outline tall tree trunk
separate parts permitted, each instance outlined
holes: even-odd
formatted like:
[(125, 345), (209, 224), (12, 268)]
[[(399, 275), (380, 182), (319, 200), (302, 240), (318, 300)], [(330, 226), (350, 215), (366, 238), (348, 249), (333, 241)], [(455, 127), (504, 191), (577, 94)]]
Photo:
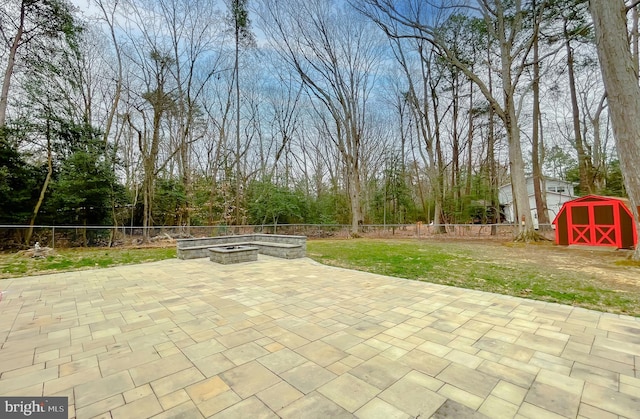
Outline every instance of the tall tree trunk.
[[(109, 28), (109, 32), (116, 56), (117, 66), (117, 76), (113, 99), (107, 116), (105, 128), (103, 134), (103, 141), (106, 154), (108, 150), (108, 142), (114, 119), (117, 115), (117, 111), (121, 95), (123, 79), (123, 68), (120, 47), (115, 31), (114, 23), (115, 5), (110, 18), (102, 1), (98, 0), (96, 3), (101, 10), (105, 21)], [(112, 185), (111, 204), (111, 209), (113, 224), (113, 228), (110, 232), (109, 245), (107, 246), (111, 247), (117, 233), (118, 218), (116, 211), (116, 201)], [(115, 171), (117, 149), (115, 143), (111, 154), (112, 168)]]
[(131, 118), (127, 116), (127, 121), (132, 129), (136, 132), (139, 150), (142, 157), (143, 177), (141, 186), (143, 197), (143, 242), (149, 241), (149, 228), (152, 223), (152, 198), (157, 154), (159, 138), (160, 121), (162, 113), (158, 107), (154, 105), (153, 126), (153, 131), (150, 145), (146, 128), (144, 133), (132, 124)]
[(535, 237), (526, 183), (525, 172), (525, 167), (522, 152), (519, 129), (514, 96), (515, 91), (512, 81), (510, 51), (507, 44), (501, 42), (501, 58), (502, 80), (504, 107), (503, 121), (507, 132), (509, 162), (514, 209), (515, 221), (518, 225), (519, 232), (516, 239), (527, 241)]
[(473, 88), (474, 84), (470, 81), (469, 107), (469, 111), (468, 116), (469, 120), (468, 124), (469, 124), (467, 140), (467, 155), (466, 176), (465, 193), (467, 196), (471, 195), (472, 185), (472, 170), (473, 166), (472, 162), (473, 152), (474, 121), (474, 94)]
[(103, 140), (105, 145), (107, 144), (114, 118), (117, 112), (119, 102), (121, 95), (123, 79), (123, 71), (122, 60), (119, 42), (115, 32), (114, 21), (115, 5), (110, 18), (106, 9), (101, 0), (97, 0), (97, 6), (101, 9), (104, 19), (108, 26), (111, 39), (115, 51), (117, 66), (117, 77), (113, 100), (107, 116), (105, 128), (103, 134)]
[(240, 97), (239, 74), (239, 58), (240, 28), (236, 22), (235, 45), (235, 58), (234, 67), (236, 95), (236, 151), (236, 172), (235, 215), (235, 224), (238, 225), (242, 224), (240, 217), (241, 173), (240, 150), (241, 149), (240, 130)]
[(534, 39), (533, 50), (533, 82), (532, 86), (533, 94), (533, 113), (532, 117), (533, 121), (532, 138), (532, 158), (533, 180), (536, 209), (539, 229), (543, 229), (542, 225), (549, 224), (549, 220), (546, 199), (546, 191), (544, 187), (544, 180), (542, 172), (542, 166), (540, 158), (540, 152), (542, 148), (540, 141), (540, 83), (539, 40), (537, 34)]
[[(637, 232), (640, 233), (640, 171), (637, 167), (640, 159), (640, 93), (638, 79), (628, 41), (626, 11), (623, 0), (590, 0), (590, 8), (593, 18), (597, 50), (604, 83), (607, 92), (611, 118), (621, 169), (624, 179), (625, 186), (631, 202)], [(634, 260), (640, 260), (640, 246), (637, 246), (633, 256)]]
[(191, 218), (191, 210), (193, 199), (193, 185), (191, 173), (191, 161), (190, 144), (187, 138), (189, 136), (188, 131), (188, 126), (191, 122), (187, 122), (187, 126), (182, 133), (183, 137), (183, 142), (181, 146), (180, 158), (182, 162), (182, 180), (185, 190), (185, 200), (181, 209), (185, 218), (183, 223), (186, 228), (185, 234), (190, 234)]
[[(417, 47), (420, 57), (421, 71), (420, 84), (422, 100), (418, 99), (415, 84), (403, 53), (402, 46), (398, 42), (397, 57), (407, 78), (409, 90), (405, 97), (415, 118), (415, 127), (418, 138), (418, 150), (423, 161), (431, 189), (431, 195), (434, 200), (434, 212), (433, 223), (437, 228), (437, 232), (446, 232), (443, 224), (443, 187), (444, 177), (441, 166), (442, 162), (441, 157), (439, 120), (438, 111), (438, 99), (436, 85), (432, 77), (431, 68), (431, 62), (432, 56), (425, 56), (424, 43), (418, 43)], [(427, 223), (431, 218), (430, 206), (425, 205), (426, 200), (420, 187), (421, 198)], [(434, 118), (435, 130), (432, 128), (430, 115), (433, 111)], [(429, 109), (429, 97), (433, 105), (433, 110)], [(420, 146), (420, 141), (424, 141), (424, 147)], [(424, 152), (426, 149), (426, 157)]]
[(640, 46), (639, 17), (638, 6), (634, 6), (632, 10), (631, 40), (633, 55), (633, 63), (636, 74), (640, 73), (639, 72), (640, 66)]
[(149, 230), (152, 224), (152, 208), (154, 187), (156, 172), (156, 160), (159, 152), (160, 130), (160, 125), (163, 113), (161, 109), (154, 109), (153, 130), (149, 152), (144, 158), (144, 185), (143, 192), (144, 202), (143, 237), (146, 242), (150, 239)]
[(361, 144), (359, 131), (355, 120), (356, 116), (351, 110), (356, 108), (353, 106), (344, 106), (344, 114), (346, 121), (334, 120), (336, 127), (343, 126), (343, 135), (339, 134), (342, 130), (338, 127), (337, 136), (340, 143), (339, 148), (341, 151), (347, 176), (348, 188), (351, 210), (351, 218), (352, 222), (351, 231), (352, 235), (357, 235), (361, 230), (360, 226), (364, 221), (362, 205), (362, 196), (360, 150)]
[[(452, 131), (452, 150), (451, 185), (453, 201), (457, 207), (460, 202), (460, 192), (459, 177), (460, 173), (459, 162), (460, 152), (458, 126), (459, 102), (459, 90), (457, 74), (454, 73), (454, 80), (452, 85), (453, 89), (452, 92), (453, 98)], [(456, 208), (457, 211), (460, 208)]]
[[(497, 224), (501, 222), (501, 216), (500, 205), (498, 197), (498, 192), (499, 188), (496, 163), (495, 158), (495, 108), (489, 103), (488, 124), (487, 159), (489, 166), (490, 190), (490, 196), (493, 218), (491, 221), (491, 236), (497, 235)], [(488, 71), (488, 90), (491, 95), (493, 91), (493, 73), (491, 64), (491, 38), (488, 37), (487, 53)]]
[(357, 167), (358, 166), (352, 163), (348, 165), (347, 169), (349, 181), (349, 191), (351, 207), (352, 217), (351, 216), (352, 221), (351, 230), (352, 234), (358, 234), (360, 230), (360, 225), (363, 221), (361, 202), (361, 194), (360, 175)]
[(145, 174), (143, 185), (143, 240), (145, 243), (149, 241), (150, 236), (149, 231), (149, 227), (151, 223), (150, 219), (151, 207), (150, 203), (151, 199), (150, 182)]
[[(441, 138), (440, 119), (438, 109), (438, 98), (435, 86), (431, 85), (431, 96), (433, 104), (433, 111), (434, 123), (433, 132), (428, 132), (429, 137), (436, 138), (432, 146), (431, 153), (434, 159), (431, 168), (435, 181), (432, 186), (434, 195), (434, 218), (433, 222), (436, 227), (436, 233), (446, 233), (444, 214), (444, 161), (441, 143)], [(426, 122), (428, 127), (430, 127), (429, 119), (427, 114)], [(428, 139), (430, 142), (434, 140)]]
[(493, 217), (491, 221), (492, 226), (491, 231), (491, 235), (497, 235), (497, 224), (501, 222), (501, 211), (498, 196), (498, 189), (499, 189), (496, 163), (495, 158), (495, 119), (493, 107), (489, 106), (488, 127), (487, 154), (487, 160), (489, 167), (490, 191), (490, 198)]
[[(520, 139), (520, 133), (518, 125), (516, 121), (515, 104), (506, 107), (508, 111), (506, 128), (508, 132), (507, 136), (509, 143), (509, 158), (510, 172), (514, 202), (514, 207), (515, 221), (519, 226), (519, 230), (518, 239), (527, 241), (531, 239), (534, 228), (531, 215), (529, 200), (526, 184), (524, 160), (523, 161)], [(513, 101), (513, 97), (508, 97), (507, 100)]]
[(575, 139), (575, 148), (577, 153), (580, 179), (580, 191), (584, 194), (589, 194), (593, 193), (593, 180), (590, 157), (586, 152), (581, 132), (579, 108), (576, 87), (574, 67), (573, 50), (570, 44), (570, 40), (567, 28), (567, 22), (565, 21), (564, 33), (565, 37), (565, 45), (567, 57), (567, 62), (573, 121), (573, 127)]
[(24, 31), (25, 15), (25, 1), (22, 1), (20, 8), (20, 18), (17, 31), (10, 48), (7, 60), (7, 65), (5, 69), (0, 97), (0, 127), (4, 126), (6, 122), (6, 114), (8, 102), (8, 95), (12, 76), (15, 65), (16, 54), (21, 42)]
[(46, 127), (47, 151), (47, 174), (44, 182), (41, 188), (38, 200), (34, 208), (33, 212), (25, 238), (25, 244), (29, 246), (33, 232), (34, 225), (39, 212), (39, 210), (43, 202), (51, 180), (53, 171), (52, 158), (51, 132), (50, 121), (50, 116), (47, 116)]
[[(603, 148), (601, 136), (600, 119), (605, 108), (606, 98), (606, 93), (604, 93), (593, 116), (587, 111), (588, 118), (592, 125), (594, 138), (592, 148), (592, 158), (594, 180), (593, 182), (595, 190), (599, 191), (605, 188), (606, 172), (606, 153), (603, 152)], [(586, 104), (586, 96), (584, 100)]]

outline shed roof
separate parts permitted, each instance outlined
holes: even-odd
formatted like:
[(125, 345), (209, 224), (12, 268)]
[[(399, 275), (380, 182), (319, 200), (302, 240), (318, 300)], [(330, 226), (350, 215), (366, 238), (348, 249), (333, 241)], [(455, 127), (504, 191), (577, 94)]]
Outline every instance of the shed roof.
[(618, 197), (607, 196), (597, 195), (591, 194), (568, 201), (568, 203), (575, 202), (583, 202), (604, 201), (602, 202), (609, 201), (619, 201), (623, 203), (628, 209), (631, 209), (631, 203), (628, 198)]

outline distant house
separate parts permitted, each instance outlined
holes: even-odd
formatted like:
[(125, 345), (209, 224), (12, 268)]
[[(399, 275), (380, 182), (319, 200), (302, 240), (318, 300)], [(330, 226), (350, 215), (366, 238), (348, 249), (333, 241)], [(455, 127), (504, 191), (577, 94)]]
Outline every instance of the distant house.
[[(549, 222), (553, 221), (559, 212), (563, 204), (575, 198), (574, 187), (578, 184), (558, 179), (545, 177), (543, 180), (543, 185), (546, 195), (548, 216)], [(511, 183), (500, 187), (498, 196), (500, 205), (505, 217), (506, 222), (513, 223), (515, 220), (513, 197)], [(534, 221), (534, 225), (537, 229), (538, 221), (533, 182), (533, 175), (526, 178), (527, 190), (532, 217)]]

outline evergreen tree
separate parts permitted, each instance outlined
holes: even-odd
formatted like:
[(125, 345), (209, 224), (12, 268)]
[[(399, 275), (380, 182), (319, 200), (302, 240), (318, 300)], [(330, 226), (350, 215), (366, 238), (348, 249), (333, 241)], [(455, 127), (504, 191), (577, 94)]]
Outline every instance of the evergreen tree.
[(99, 132), (89, 126), (83, 125), (66, 124), (66, 129), (62, 134), (68, 137), (66, 143), (70, 146), (67, 151), (68, 155), (59, 164), (56, 178), (52, 184), (50, 197), (47, 208), (51, 211), (56, 213), (55, 219), (58, 224), (100, 225), (109, 221), (110, 217), (112, 190), (118, 190), (116, 178), (105, 156), (104, 147)]
[(39, 169), (26, 161), (13, 144), (11, 144), (7, 139), (8, 126), (0, 131), (0, 204), (0, 223), (7, 224), (25, 224), (28, 220), (37, 195), (38, 187), (42, 180)]

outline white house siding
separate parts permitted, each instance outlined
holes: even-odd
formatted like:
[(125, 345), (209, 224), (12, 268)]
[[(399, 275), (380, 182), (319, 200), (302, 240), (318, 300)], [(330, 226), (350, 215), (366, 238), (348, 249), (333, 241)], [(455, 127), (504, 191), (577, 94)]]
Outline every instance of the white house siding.
[[(549, 222), (553, 221), (564, 203), (575, 198), (574, 191), (574, 185), (573, 183), (551, 178), (546, 178), (545, 183), (548, 213)], [(504, 212), (506, 221), (511, 223), (515, 222), (515, 218), (511, 185), (509, 184), (499, 188), (499, 203), (504, 206)], [(535, 199), (533, 184), (533, 177), (527, 177), (527, 188), (532, 217), (534, 221), (534, 226), (538, 228), (538, 220)]]

